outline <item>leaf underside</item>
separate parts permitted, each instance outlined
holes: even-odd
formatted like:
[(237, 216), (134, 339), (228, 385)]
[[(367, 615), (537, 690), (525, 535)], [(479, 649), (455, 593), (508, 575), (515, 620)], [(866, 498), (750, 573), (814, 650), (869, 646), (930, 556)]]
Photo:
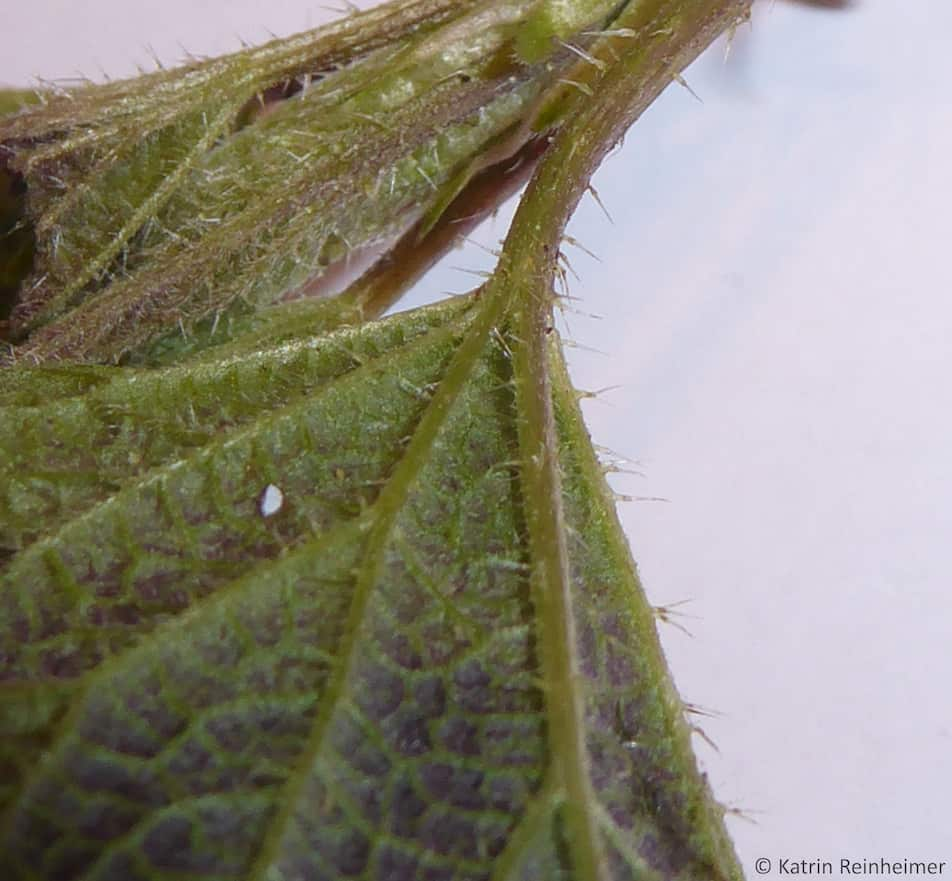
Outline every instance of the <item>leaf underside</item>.
[[(326, 28), (231, 56), (64, 96), (38, 95), (44, 106), (0, 120), (0, 295), (18, 294), (10, 316), (0, 312), (0, 472), (0, 879), (263, 881), (543, 881), (738, 881), (742, 877), (718, 807), (692, 755), (686, 708), (673, 688), (604, 475), (582, 421), (552, 325), (553, 285), (565, 223), (599, 160), (653, 98), (718, 33), (745, 13), (749, 0), (396, 0)], [(374, 323), (373, 319), (524, 177), (544, 150), (490, 280), (475, 293)], [(388, 250), (340, 297), (267, 305), (290, 294), (314, 295), (313, 278), (358, 247), (389, 239)]]
[[(7, 562), (0, 578), (0, 807), (0, 877), (7, 879), (418, 879), (588, 879), (576, 869), (559, 766), (558, 695), (539, 656), (546, 640), (529, 580), (532, 564), (511, 352), (517, 341), (507, 319), (486, 321), (478, 297), (469, 297), (311, 340), (304, 336), (253, 356), (206, 358), (197, 368), (156, 371), (33, 370), (31, 382), (48, 382), (49, 401), (30, 400), (15, 370), (0, 375), (2, 446), (14, 454), (0, 508)], [(562, 647), (574, 657), (583, 710), (580, 731), (605, 880), (739, 877), (717, 807), (694, 764), (682, 705), (669, 684), (654, 626), (556, 347), (549, 352), (575, 645)], [(266, 517), (261, 493), (273, 484), (284, 503)]]

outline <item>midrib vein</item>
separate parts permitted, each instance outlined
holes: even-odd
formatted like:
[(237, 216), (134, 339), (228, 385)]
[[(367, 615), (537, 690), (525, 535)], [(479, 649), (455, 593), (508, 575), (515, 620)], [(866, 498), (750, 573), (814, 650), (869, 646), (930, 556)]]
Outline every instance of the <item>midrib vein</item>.
[(301, 757), (298, 772), (291, 776), (285, 788), (278, 811), (265, 838), (261, 852), (247, 877), (247, 881), (264, 881), (268, 871), (279, 854), (284, 834), (292, 821), (302, 793), (317, 758), (323, 750), (334, 717), (346, 698), (348, 681), (360, 649), (360, 631), (383, 565), (383, 555), (397, 515), (408, 498), (413, 483), (427, 462), (433, 446), (490, 338), (491, 332), (503, 315), (505, 304), (503, 296), (484, 297), (479, 313), (463, 340), (415, 430), (404, 454), (371, 510), (374, 518), (368, 542), (365, 562), (358, 576), (348, 620), (339, 651), (340, 662), (331, 676), (314, 725), (310, 742)]
[(614, 24), (644, 36), (619, 56), (609, 40), (592, 50), (606, 53), (607, 69), (596, 78), (598, 89), (593, 101), (576, 99), (574, 113), (558, 134), (532, 179), (513, 220), (491, 287), (499, 297), (505, 289), (513, 303), (514, 365), (522, 486), (532, 568), (532, 592), (539, 632), (539, 652), (552, 760), (552, 773), (565, 798), (564, 806), (569, 853), (579, 881), (609, 881), (595, 796), (588, 769), (584, 697), (577, 647), (547, 343), (552, 321), (552, 280), (566, 223), (600, 160), (650, 101), (750, 0), (723, 0), (689, 3), (683, 16), (674, 0), (648, 0), (622, 3)]
[(528, 284), (519, 293), (515, 315), (514, 366), (523, 495), (529, 541), (534, 604), (539, 631), (539, 649), (553, 777), (565, 796), (564, 809), (570, 856), (580, 881), (607, 881), (607, 871), (593, 805), (595, 797), (590, 781), (585, 740), (584, 700), (579, 669), (561, 485), (547, 355), (547, 329), (551, 314), (551, 298), (542, 287)]

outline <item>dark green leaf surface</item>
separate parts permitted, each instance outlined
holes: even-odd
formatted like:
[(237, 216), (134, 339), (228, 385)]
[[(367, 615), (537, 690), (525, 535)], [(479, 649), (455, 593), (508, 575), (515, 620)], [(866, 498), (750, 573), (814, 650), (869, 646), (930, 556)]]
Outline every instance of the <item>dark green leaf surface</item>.
[[(5, 789), (0, 851), (4, 878), (173, 878), (186, 871), (202, 878), (579, 878), (566, 855), (565, 796), (551, 770), (557, 758), (538, 645), (512, 361), (513, 332), (483, 305), (474, 321), (467, 302), (401, 316), (316, 345), (262, 353), (255, 363), (209, 363), (185, 391), (171, 370), (150, 377), (135, 372), (28, 412), (33, 419), (80, 407), (93, 422), (141, 381), (138, 408), (113, 410), (112, 435), (91, 443), (85, 468), (104, 475), (60, 509), (63, 523), (16, 554), (0, 583), (4, 604), (0, 704)], [(666, 683), (651, 615), (630, 572), (625, 543), (554, 349), (557, 418), (579, 670), (594, 808), (611, 879), (731, 876), (730, 851), (719, 830), (718, 810), (694, 769), (680, 703)], [(110, 464), (134, 453), (149, 459), (117, 491), (109, 490)], [(285, 505), (272, 517), (263, 517), (257, 500), (268, 483), (281, 487)], [(65, 440), (62, 467), (83, 453)]]

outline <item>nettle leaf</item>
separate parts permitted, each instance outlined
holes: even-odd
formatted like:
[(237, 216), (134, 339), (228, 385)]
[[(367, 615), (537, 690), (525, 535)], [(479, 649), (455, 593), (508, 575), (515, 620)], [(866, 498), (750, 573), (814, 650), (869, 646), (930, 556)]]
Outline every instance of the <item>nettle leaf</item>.
[[(516, 881), (653, 881), (742, 878), (722, 817), (691, 752), (692, 725), (668, 675), (655, 627), (563, 362), (553, 318), (553, 283), (564, 226), (600, 160), (644, 108), (710, 40), (747, 10), (747, 0), (646, 0), (617, 10), (616, 29), (595, 39), (587, 63), (598, 100), (576, 100), (528, 187), (491, 280), (471, 295), (377, 321), (364, 320), (452, 238), (436, 219), (418, 217), (417, 239), (404, 238), (410, 268), (382, 264), (340, 300), (331, 320), (321, 304), (292, 304), (266, 316), (229, 316), (220, 346), (163, 350), (151, 357), (167, 366), (16, 365), (0, 375), (0, 667), (0, 877), (7, 879), (316, 879)], [(559, 39), (568, 19), (564, 4), (539, 4), (527, 47)], [(501, 191), (500, 178), (490, 178), (488, 203)]]
[[(317, 344), (187, 371), (127, 376), (39, 408), (20, 408), (9, 421), (29, 460), (38, 446), (57, 461), (18, 464), (14, 498), (30, 498), (54, 511), (22, 522), (51, 524), (48, 534), (16, 531), (23, 546), (4, 571), (0, 725), (4, 877), (159, 877), (184, 870), (205, 877), (425, 877), (482, 877), (495, 864), (502, 877), (558, 877), (566, 863), (565, 797), (549, 764), (562, 758), (545, 699), (569, 700), (559, 679), (539, 665), (546, 635), (533, 600), (534, 555), (526, 521), (535, 504), (525, 498), (513, 362), (514, 328), (468, 303), (420, 310)], [(561, 480), (575, 638), (558, 650), (575, 659), (592, 793), (612, 877), (731, 875), (730, 851), (718, 826), (719, 812), (694, 769), (683, 708), (666, 683), (650, 609), (641, 600), (617, 521), (557, 354), (550, 348)], [(278, 487), (282, 506), (265, 517), (261, 492)], [(61, 432), (62, 447), (36, 441), (34, 430)], [(122, 471), (128, 458), (141, 459), (139, 476)]]

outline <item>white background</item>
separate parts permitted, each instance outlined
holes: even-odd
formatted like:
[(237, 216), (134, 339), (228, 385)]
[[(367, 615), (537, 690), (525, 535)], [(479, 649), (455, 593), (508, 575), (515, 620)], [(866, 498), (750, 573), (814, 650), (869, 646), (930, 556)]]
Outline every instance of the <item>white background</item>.
[[(703, 104), (675, 85), (644, 117), (595, 179), (613, 225), (590, 199), (582, 205), (570, 232), (603, 260), (574, 253), (576, 313), (567, 315), (574, 377), (581, 388), (621, 387), (589, 403), (586, 412), (596, 441), (637, 461), (644, 477), (616, 479), (620, 491), (671, 500), (623, 504), (622, 513), (649, 595), (657, 604), (692, 599), (680, 609), (694, 638), (662, 625), (666, 649), (684, 698), (723, 714), (702, 723), (722, 752), (697, 744), (719, 798), (748, 815), (728, 819), (750, 877), (757, 859), (952, 859), (952, 763), (950, 547), (952, 543), (952, 316), (949, 247), (952, 182), (952, 5), (946, 0), (864, 0), (837, 14), (764, 3), (725, 63), (721, 44), (687, 73)], [(331, 13), (304, 1), (88, 0), (6, 1), (0, 80), (25, 85), (32, 76), (123, 75), (150, 64), (148, 46), (167, 63), (190, 51), (212, 54), (317, 24)], [(485, 268), (486, 254), (472, 247), (454, 254), (407, 302), (469, 288), (473, 279), (451, 267)], [(507, 212), (475, 237), (492, 245), (504, 234)]]

